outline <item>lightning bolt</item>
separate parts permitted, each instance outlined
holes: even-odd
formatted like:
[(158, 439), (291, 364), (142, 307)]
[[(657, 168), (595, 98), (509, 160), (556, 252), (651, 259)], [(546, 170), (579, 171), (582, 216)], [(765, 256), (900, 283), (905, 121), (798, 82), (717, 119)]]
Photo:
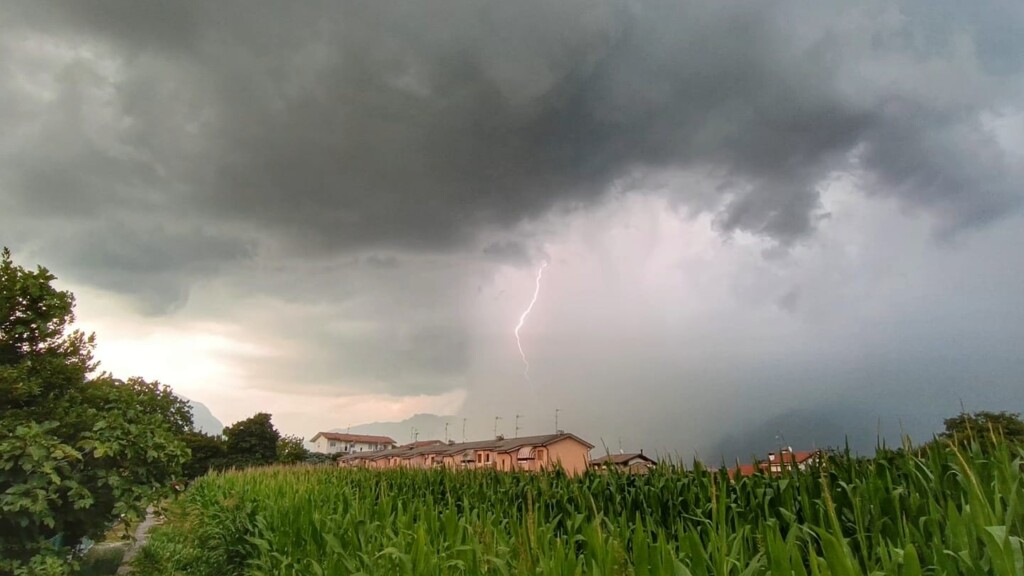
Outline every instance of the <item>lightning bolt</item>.
[(544, 262), (540, 267), (537, 274), (536, 279), (535, 291), (529, 304), (520, 317), (518, 323), (515, 328), (514, 332), (518, 347), (524, 366), (524, 376), (529, 381), (529, 370), (530, 366), (525, 353), (523, 349), (519, 333), (524, 324), (527, 317), (532, 310), (538, 298), (540, 290), (541, 280), (543, 274), (543, 270), (547, 267), (548, 263)]

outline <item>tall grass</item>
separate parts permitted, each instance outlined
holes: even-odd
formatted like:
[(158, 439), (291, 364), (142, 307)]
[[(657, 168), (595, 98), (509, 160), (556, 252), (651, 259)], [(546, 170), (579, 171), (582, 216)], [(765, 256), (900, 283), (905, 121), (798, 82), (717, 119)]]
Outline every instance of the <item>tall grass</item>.
[(731, 481), (723, 474), (662, 465), (643, 476), (591, 473), (574, 479), (558, 474), (400, 470), (379, 471), (305, 468), (271, 468), (211, 475), (196, 482), (136, 561), (139, 575), (192, 574), (202, 575), (479, 574), (791, 575), (946, 574), (1024, 575), (1024, 486), (1021, 481), (1022, 451), (1003, 444), (991, 452), (940, 445), (921, 454), (885, 451), (873, 460), (834, 455), (812, 471), (791, 470), (778, 477), (758, 475)]

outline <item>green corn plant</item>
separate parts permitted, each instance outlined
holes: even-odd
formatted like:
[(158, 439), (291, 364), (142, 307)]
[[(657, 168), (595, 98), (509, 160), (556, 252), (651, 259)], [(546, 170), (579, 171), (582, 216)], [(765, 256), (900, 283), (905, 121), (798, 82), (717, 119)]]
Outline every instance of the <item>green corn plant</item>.
[(938, 442), (923, 450), (881, 448), (874, 458), (859, 458), (847, 451), (831, 454), (816, 467), (732, 479), (697, 463), (689, 469), (671, 462), (641, 476), (610, 471), (570, 477), (560, 472), (537, 474), (488, 471), (342, 469), (306, 467), (274, 467), (217, 473), (201, 478), (168, 511), (168, 522), (156, 531), (135, 562), (137, 575), (330, 574), (480, 575), (489, 574), (748, 576), (875, 575), (915, 576), (935, 574), (997, 575), (1024, 574), (1024, 456), (1020, 448), (1003, 443), (992, 449)]

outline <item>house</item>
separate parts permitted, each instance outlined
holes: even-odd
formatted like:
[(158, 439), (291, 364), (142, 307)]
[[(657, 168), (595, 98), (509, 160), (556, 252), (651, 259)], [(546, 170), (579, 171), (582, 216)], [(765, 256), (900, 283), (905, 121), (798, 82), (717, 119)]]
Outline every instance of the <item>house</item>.
[(772, 474), (778, 474), (785, 470), (795, 468), (799, 470), (804, 470), (816, 463), (821, 457), (821, 450), (793, 452), (792, 447), (787, 447), (782, 449), (779, 453), (769, 452), (767, 462), (761, 464), (768, 466), (767, 467), (768, 472)]
[(780, 475), (785, 471), (794, 469), (803, 470), (813, 466), (822, 461), (824, 453), (820, 450), (794, 452), (791, 447), (787, 447), (777, 452), (769, 452), (766, 461), (732, 467), (727, 470), (729, 477), (734, 479), (738, 476), (749, 476), (759, 472), (775, 476)]
[(542, 435), (507, 439), (501, 436), (493, 440), (458, 443), (431, 441), (413, 443), (376, 453), (347, 455), (339, 459), (339, 466), (361, 466), (375, 468), (405, 467), (412, 468), (489, 469), (505, 471), (541, 471), (560, 467), (571, 475), (582, 473), (588, 468), (589, 452), (594, 446), (574, 435), (560, 431), (554, 434)]
[(595, 469), (602, 470), (606, 470), (609, 468), (616, 468), (622, 471), (632, 473), (647, 473), (652, 467), (656, 465), (656, 461), (644, 455), (642, 451), (638, 453), (631, 453), (611, 454), (595, 459), (590, 462), (590, 466)]
[(374, 452), (396, 447), (396, 442), (390, 437), (382, 436), (351, 434), (328, 432), (319, 432), (309, 441), (315, 445), (314, 451), (325, 454), (348, 454), (364, 452)]

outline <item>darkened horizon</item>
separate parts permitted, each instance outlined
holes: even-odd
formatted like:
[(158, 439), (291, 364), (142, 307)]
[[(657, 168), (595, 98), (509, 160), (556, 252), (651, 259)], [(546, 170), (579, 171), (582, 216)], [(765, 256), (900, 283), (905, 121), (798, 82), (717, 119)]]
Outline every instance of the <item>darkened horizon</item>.
[(1024, 243), (1024, 36), (1024, 4), (979, 2), (779, 2), (764, 6), (712, 1), (326, 2), (36, 2), (10, 2), (0, 23), (0, 239), (23, 265), (45, 264), (77, 295), (80, 325), (97, 332), (99, 360), (116, 375), (158, 379), (206, 406), (226, 424), (266, 410), (284, 432), (300, 435), (428, 413), (467, 418), (472, 438), (490, 436), (495, 415), (508, 427), (518, 412), (525, 432), (546, 432), (558, 406), (566, 428), (594, 441), (654, 451), (734, 455), (779, 438), (801, 448), (813, 443), (873, 445), (876, 434), (928, 436), (959, 408), (1024, 411), (1024, 261), (1017, 252)]

